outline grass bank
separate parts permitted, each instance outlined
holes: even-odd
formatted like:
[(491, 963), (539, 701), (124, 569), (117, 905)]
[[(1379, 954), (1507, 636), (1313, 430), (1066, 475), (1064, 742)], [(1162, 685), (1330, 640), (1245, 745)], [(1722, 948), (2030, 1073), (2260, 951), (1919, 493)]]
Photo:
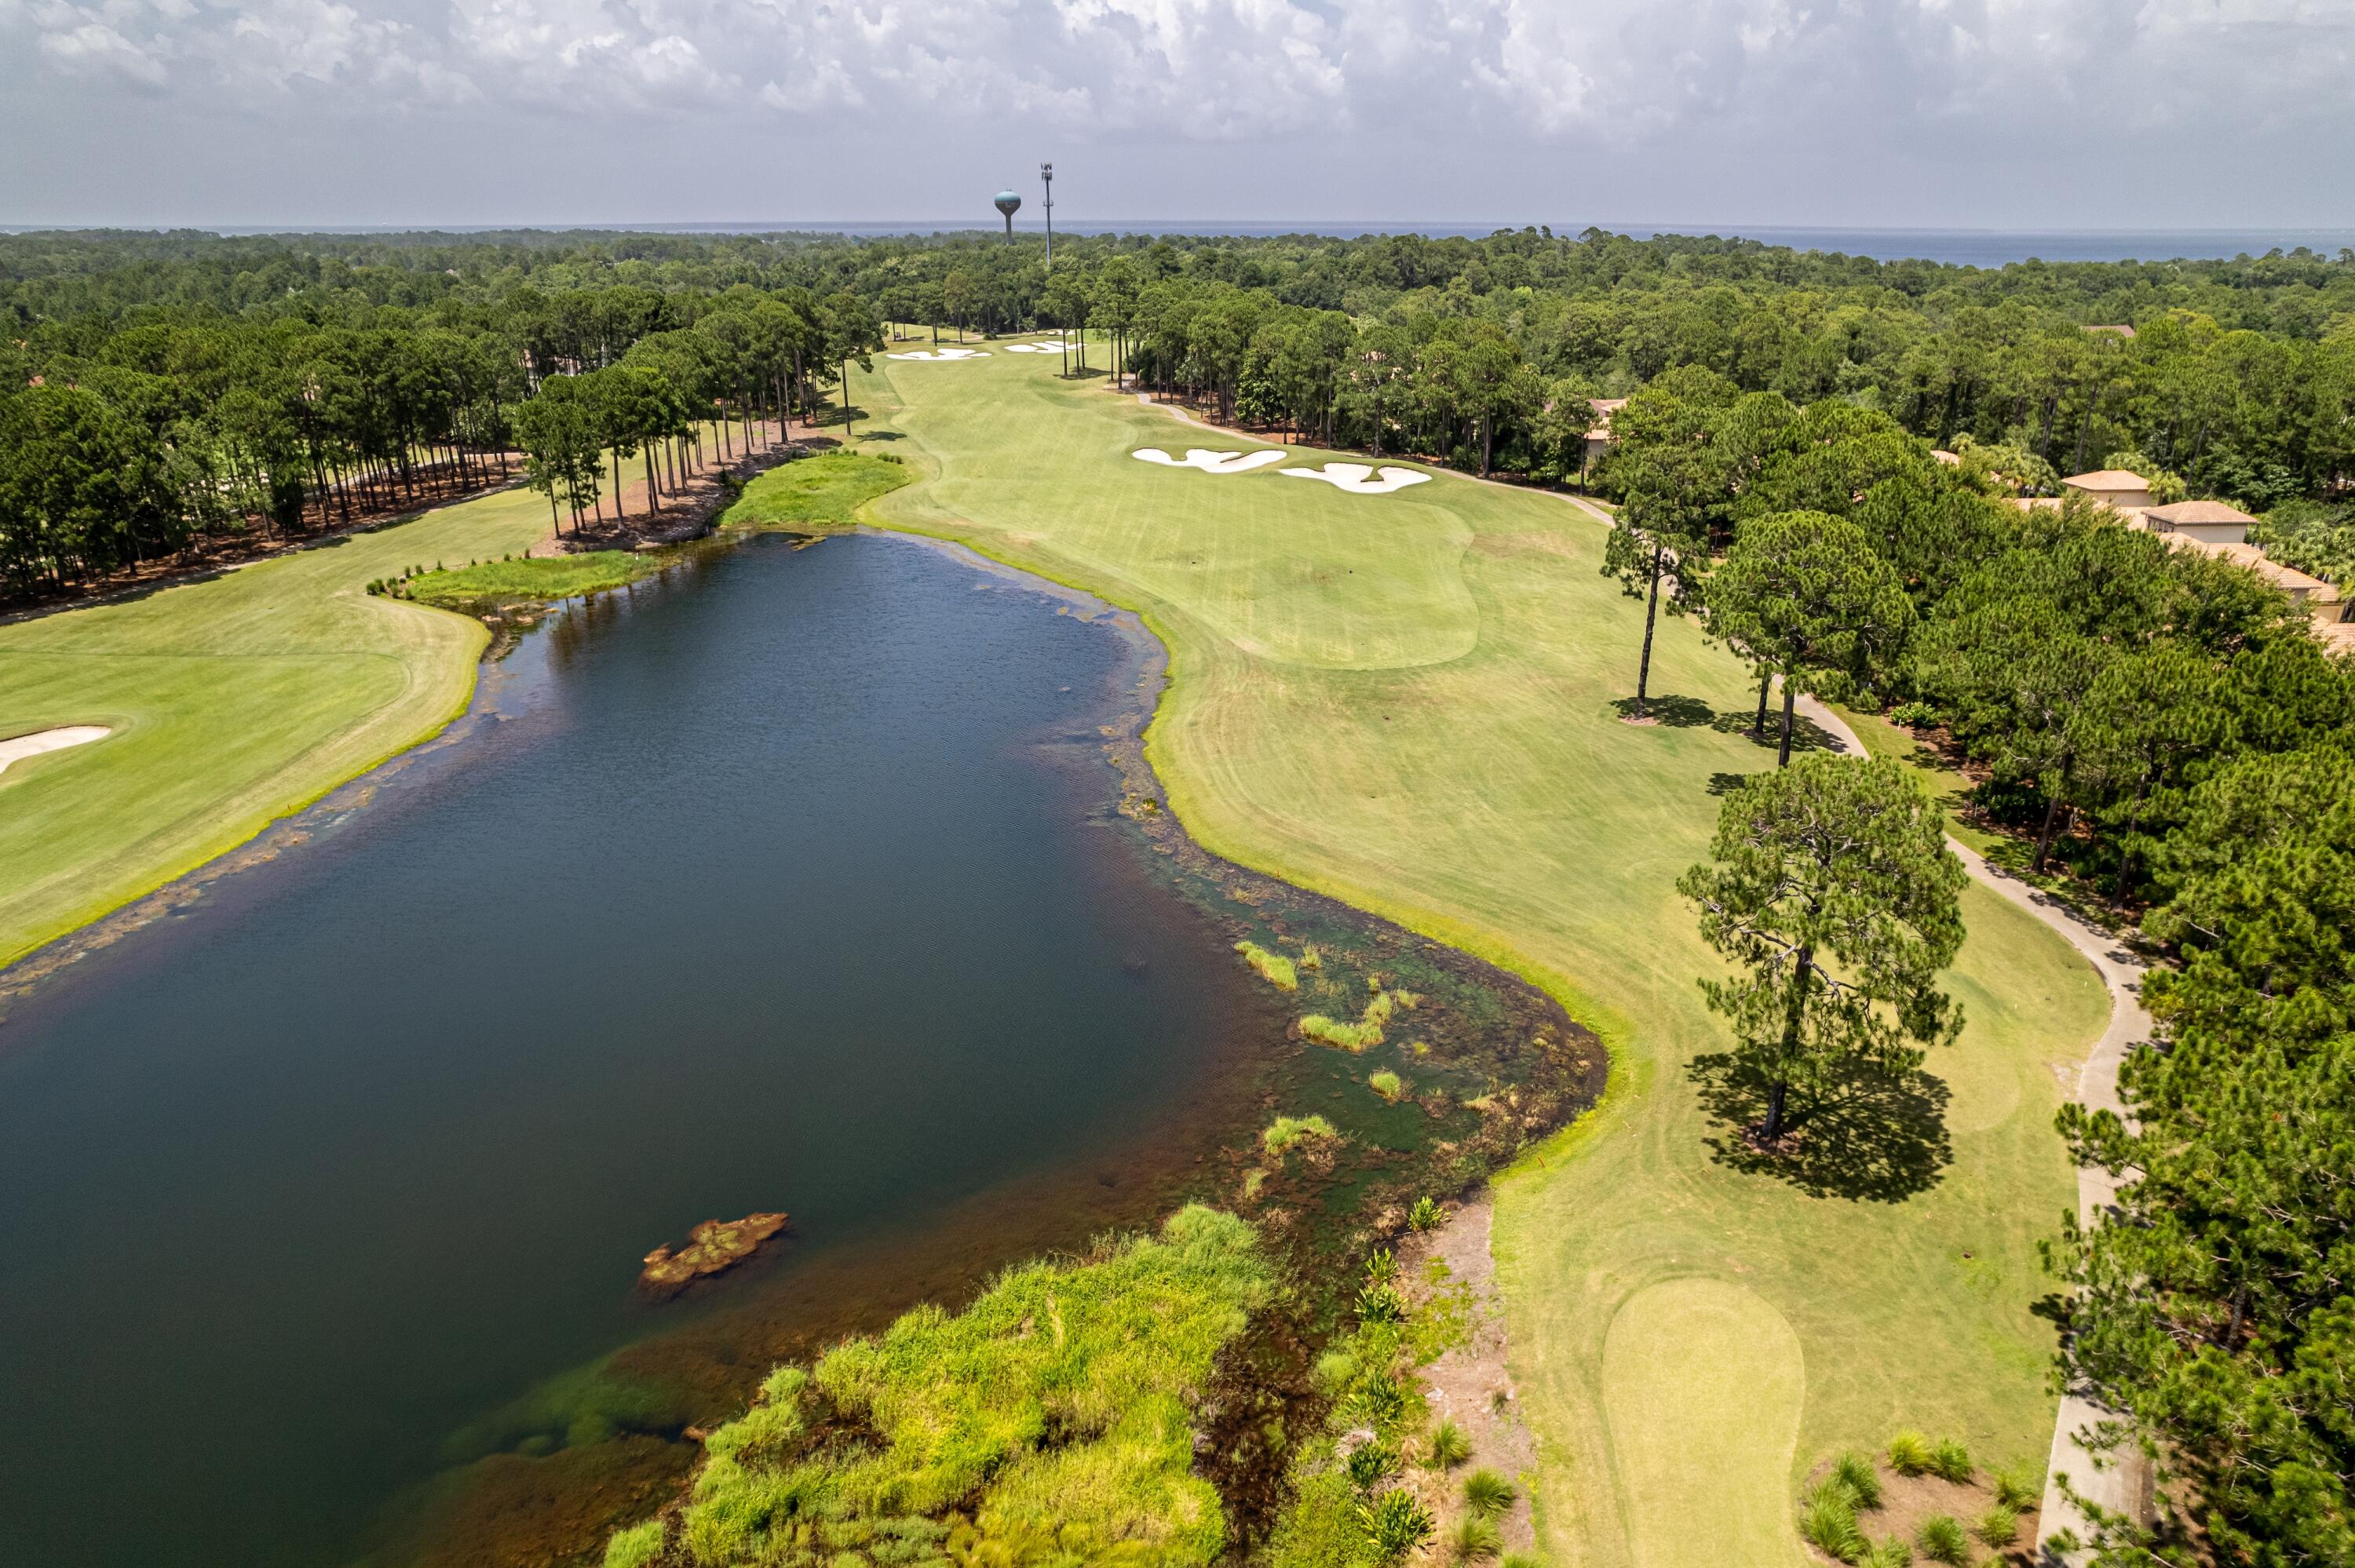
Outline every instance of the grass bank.
[[(2100, 983), (2053, 934), (1978, 887), (1965, 895), (1970, 935), (1953, 979), (1970, 1024), (1922, 1078), (1823, 1136), (1820, 1158), (1769, 1168), (1744, 1158), (1713, 1058), (1727, 1044), (1693, 983), (1712, 966), (1672, 883), (1705, 849), (1721, 789), (1773, 758), (1740, 736), (1754, 697), (1741, 666), (1678, 620), (1664, 623), (1653, 662), (1665, 723), (1620, 723), (1641, 631), (1639, 609), (1600, 575), (1600, 525), (1555, 497), (1447, 477), (1388, 496), (1357, 496), (1264, 471), (1224, 476), (1135, 462), (1135, 448), (1259, 444), (1209, 435), (1020, 355), (890, 365), (860, 393), (933, 482), (874, 502), (882, 524), (944, 537), (1137, 610), (1168, 646), (1173, 682), (1147, 744), (1175, 810), (1209, 848), (1497, 960), (1550, 988), (1610, 1041), (1616, 1072), (1607, 1104), (1499, 1184), (1496, 1241), (1519, 1385), (1545, 1460), (1534, 1491), (1543, 1540), (1568, 1562), (1668, 1567), (1797, 1561), (1791, 1498), (1816, 1458), (1918, 1420), (2001, 1462), (2042, 1451), (2052, 1419), (2034, 1242), (2073, 1201), (2074, 1177), (2051, 1128), (2060, 1067), (2080, 1056), (2105, 1015)], [(1291, 448), (1287, 467), (1342, 456)]]
[(1193, 1433), (1216, 1359), (1274, 1288), (1252, 1226), (1231, 1214), (1189, 1205), (1151, 1236), (1103, 1245), (1091, 1259), (1011, 1268), (963, 1313), (920, 1307), (878, 1336), (847, 1341), (807, 1368), (789, 1364), (769, 1377), (757, 1405), (706, 1439), (706, 1462), (683, 1509), (616, 1535), (605, 1560), (613, 1568), (634, 1568), (660, 1558), (700, 1565), (840, 1563), (847, 1552), (876, 1563), (1090, 1561), (1205, 1564), (1217, 1558), (1228, 1537), (1218, 1491), (1194, 1472)]
[(911, 482), (914, 476), (895, 455), (852, 449), (836, 449), (767, 471), (748, 482), (741, 495), (723, 512), (719, 522), (725, 528), (769, 528), (788, 531), (822, 531), (855, 525), (861, 505)]
[(76, 723), (107, 725), (114, 731), (102, 742), (17, 763), (0, 775), (0, 964), (7, 963), (237, 846), (269, 824), (391, 756), (431, 736), (465, 708), (487, 633), (480, 621), (367, 593), (367, 585), (421, 563), (499, 556), (523, 551), (549, 530), (545, 501), (527, 491), (507, 491), (443, 508), (410, 521), (101, 606), (59, 611), (0, 626), (0, 736)]
[(661, 570), (660, 556), (634, 551), (604, 550), (547, 557), (517, 556), (446, 569), (440, 567), (387, 581), (385, 592), (417, 602), (466, 613), (519, 604), (539, 604), (624, 586)]

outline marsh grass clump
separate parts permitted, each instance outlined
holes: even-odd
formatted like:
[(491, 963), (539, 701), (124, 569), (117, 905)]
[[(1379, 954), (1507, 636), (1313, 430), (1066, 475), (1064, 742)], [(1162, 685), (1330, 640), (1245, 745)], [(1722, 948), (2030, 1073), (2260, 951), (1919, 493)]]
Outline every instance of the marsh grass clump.
[(1443, 1419), (1433, 1429), (1426, 1443), (1424, 1460), (1426, 1467), (1435, 1470), (1452, 1469), (1470, 1459), (1472, 1449), (1470, 1439), (1462, 1427), (1453, 1421)]
[(1370, 1075), (1368, 1081), (1370, 1087), (1386, 1101), (1395, 1103), (1404, 1095), (1405, 1086), (1399, 1075), (1392, 1071), (1385, 1069), (1377, 1071)]
[(1321, 972), (1323, 966), (1322, 955), (1316, 944), (1305, 944), (1297, 960), (1297, 968), (1304, 971), (1314, 973)]
[(1930, 1441), (1920, 1432), (1909, 1429), (1895, 1434), (1890, 1440), (1886, 1453), (1891, 1468), (1902, 1476), (1916, 1477), (1928, 1473), (1934, 1466)]
[(1249, 966), (1263, 979), (1284, 991), (1297, 991), (1298, 977), (1294, 962), (1281, 954), (1247, 940), (1234, 943), (1234, 950), (1242, 956)]
[(1957, 1485), (1969, 1485), (1975, 1471), (1966, 1446), (1955, 1439), (1944, 1439), (1934, 1445), (1929, 1453), (1929, 1470), (1940, 1478)]
[(1891, 1536), (1876, 1542), (1867, 1542), (1862, 1553), (1853, 1560), (1857, 1568), (1911, 1568), (1913, 1555), (1910, 1548), (1902, 1539)]
[(1997, 1473), (1992, 1480), (1996, 1501), (2019, 1514), (2041, 1507), (2043, 1486), (2041, 1471), (2033, 1466), (2011, 1466)]
[[(809, 1368), (789, 1367), (772, 1376), (755, 1409), (711, 1435), (683, 1518), (682, 1545), (702, 1568), (759, 1563), (815, 1568), (855, 1552), (879, 1562), (941, 1554), (940, 1542), (954, 1534), (976, 1552), (1046, 1542), (1140, 1542), (1157, 1563), (1208, 1564), (1229, 1544), (1220, 1495), (1193, 1470), (1192, 1429), (1216, 1357), (1273, 1289), (1252, 1228), (1233, 1216), (1189, 1205), (1151, 1236), (1107, 1244), (1085, 1261), (1010, 1268), (963, 1314), (918, 1307), (879, 1336), (845, 1342)], [(948, 1520), (949, 1510), (970, 1510), (964, 1524)]]
[(1915, 1542), (1923, 1555), (1934, 1562), (1952, 1565), (1955, 1568), (1967, 1568), (1971, 1556), (1969, 1541), (1961, 1523), (1951, 1516), (1940, 1514), (1928, 1518), (1916, 1529)]
[(643, 1568), (660, 1555), (665, 1545), (665, 1527), (662, 1519), (656, 1518), (614, 1532), (608, 1540), (602, 1568)]
[(1862, 1453), (1851, 1450), (1841, 1454), (1834, 1462), (1828, 1475), (1828, 1481), (1843, 1489), (1858, 1510), (1871, 1510), (1881, 1507), (1882, 1496), (1881, 1482), (1870, 1458)]
[(1972, 1526), (1973, 1532), (1988, 1546), (1998, 1549), (2011, 1545), (2019, 1535), (2019, 1511), (1998, 1501), (1981, 1514)]
[(1382, 1035), (1379, 1028), (1368, 1030), (1358, 1024), (1331, 1018), (1321, 1013), (1303, 1016), (1299, 1026), (1304, 1037), (1357, 1054), (1381, 1043)]
[(1494, 1469), (1484, 1467), (1474, 1470), (1464, 1481), (1463, 1494), (1466, 1506), (1474, 1514), (1492, 1518), (1509, 1510), (1518, 1498), (1518, 1491), (1512, 1483)]
[(1455, 1563), (1465, 1563), (1494, 1558), (1502, 1552), (1502, 1533), (1490, 1517), (1475, 1512), (1460, 1516), (1445, 1533), (1444, 1544), (1447, 1555)]
[(1843, 1563), (1855, 1563), (1869, 1547), (1858, 1521), (1856, 1504), (1848, 1490), (1828, 1478), (1811, 1490), (1803, 1500), (1798, 1520), (1801, 1536), (1828, 1555)]
[(1263, 1132), (1263, 1145), (1269, 1156), (1280, 1158), (1294, 1146), (1309, 1141), (1318, 1141), (1334, 1139), (1338, 1135), (1331, 1123), (1324, 1116), (1313, 1114), (1303, 1118), (1278, 1116)]

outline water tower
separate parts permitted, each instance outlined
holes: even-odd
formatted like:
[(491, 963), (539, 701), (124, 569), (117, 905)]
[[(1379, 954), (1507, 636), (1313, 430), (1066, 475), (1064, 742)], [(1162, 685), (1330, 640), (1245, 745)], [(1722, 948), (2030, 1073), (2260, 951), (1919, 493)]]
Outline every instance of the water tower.
[(1007, 237), (1011, 238), (1013, 217), (1021, 206), (1021, 197), (1010, 188), (1002, 190), (994, 197), (994, 205), (1005, 218)]

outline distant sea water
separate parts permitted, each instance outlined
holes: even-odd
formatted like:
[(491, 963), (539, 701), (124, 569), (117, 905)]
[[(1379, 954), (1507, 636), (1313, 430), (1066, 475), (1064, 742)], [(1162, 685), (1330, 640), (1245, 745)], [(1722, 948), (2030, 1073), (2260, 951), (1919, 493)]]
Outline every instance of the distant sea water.
[[(1912, 259), (1989, 268), (2033, 260), (2050, 262), (2228, 259), (2303, 248), (2331, 259), (2355, 247), (2355, 228), (2278, 228), (2016, 230), (1984, 228), (1884, 228), (1601, 223), (1594, 227), (1645, 238), (1662, 234), (1736, 236), (1779, 247), (1894, 260)], [(755, 221), (732, 222), (409, 226), (238, 227), (217, 229), (227, 236), (285, 233), (486, 233), (517, 229), (695, 234), (814, 233), (877, 238), (999, 230), (996, 219), (944, 217), (887, 222)], [(1058, 230), (1072, 235), (1135, 234), (1273, 236), (1300, 233), (1336, 238), (1411, 233), (1429, 237), (1479, 237), (1524, 225), (1508, 222), (1444, 223), (1412, 219), (1269, 221), (1130, 218), (1058, 220)], [(1017, 231), (1035, 236), (1042, 228), (1033, 215), (1018, 217)], [(1556, 234), (1577, 234), (1588, 226), (1582, 221), (1552, 224)]]

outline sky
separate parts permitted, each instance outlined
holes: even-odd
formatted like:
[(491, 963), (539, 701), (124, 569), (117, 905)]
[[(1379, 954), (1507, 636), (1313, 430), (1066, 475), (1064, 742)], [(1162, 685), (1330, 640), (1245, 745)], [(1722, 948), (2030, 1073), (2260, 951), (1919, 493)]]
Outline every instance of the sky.
[(284, 226), (995, 221), (988, 197), (1011, 183), (1037, 218), (1039, 163), (1054, 162), (1059, 217), (1273, 222), (1385, 219), (1512, 224), (2024, 228), (2355, 228), (2355, 0), (0, 0), (0, 225)]

